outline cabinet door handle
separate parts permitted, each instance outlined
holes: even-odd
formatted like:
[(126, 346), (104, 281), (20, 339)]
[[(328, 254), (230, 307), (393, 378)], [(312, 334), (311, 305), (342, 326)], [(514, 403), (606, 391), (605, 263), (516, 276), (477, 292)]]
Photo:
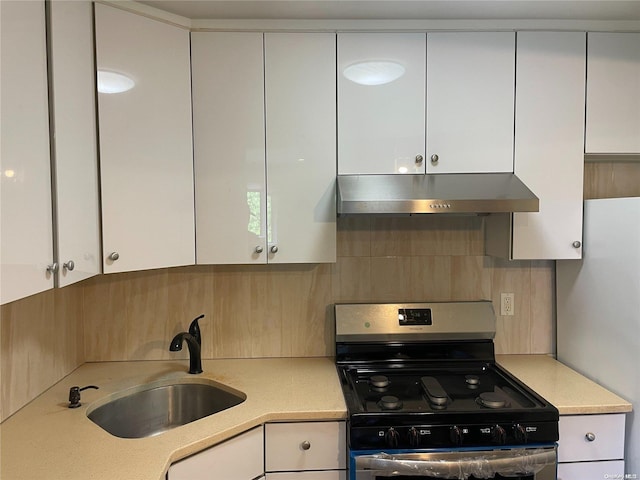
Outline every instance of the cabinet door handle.
[(417, 156), (416, 154), (415, 161), (416, 165), (421, 165), (423, 161), (424, 158), (423, 155), (419, 154)]
[(574, 241), (572, 244), (573, 247), (576, 248), (576, 249), (581, 247), (581, 242), (579, 241)]
[(309, 441), (305, 440), (300, 445), (303, 451), (304, 450), (308, 450), (311, 448), (311, 444)]
[(585, 434), (585, 437), (587, 441), (591, 442), (595, 441), (596, 437), (595, 433), (589, 432)]
[(47, 266), (46, 271), (51, 274), (53, 274), (57, 273), (59, 267), (57, 262), (53, 262), (53, 263)]
[(117, 261), (119, 258), (119, 254), (116, 252), (111, 252), (113, 253), (109, 254), (108, 259), (112, 260), (113, 261)]
[(256, 246), (254, 250), (255, 253), (259, 254), (263, 252), (263, 247), (261, 246)]
[(433, 154), (430, 158), (433, 165), (435, 165), (437, 164), (439, 160), (439, 156), (437, 154)]
[(63, 268), (69, 271), (73, 271), (75, 267), (75, 264), (73, 260), (69, 260), (68, 262), (63, 263)]
[(275, 245), (271, 246), (270, 249), (271, 253), (275, 253), (274, 254), (278, 252), (278, 247)]

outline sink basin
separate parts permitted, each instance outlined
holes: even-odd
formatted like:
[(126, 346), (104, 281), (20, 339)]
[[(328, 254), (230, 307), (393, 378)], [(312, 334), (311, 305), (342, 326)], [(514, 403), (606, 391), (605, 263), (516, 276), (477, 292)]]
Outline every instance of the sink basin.
[(181, 426), (240, 404), (246, 400), (246, 394), (217, 383), (188, 382), (153, 385), (139, 387), (88, 412), (89, 419), (112, 435), (123, 438), (140, 438), (154, 436), (176, 427)]

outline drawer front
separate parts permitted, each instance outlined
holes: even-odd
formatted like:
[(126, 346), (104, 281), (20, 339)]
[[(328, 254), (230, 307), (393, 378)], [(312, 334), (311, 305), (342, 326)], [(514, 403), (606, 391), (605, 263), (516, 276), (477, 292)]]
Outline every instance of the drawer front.
[(344, 470), (337, 470), (335, 471), (319, 471), (297, 472), (288, 472), (268, 473), (265, 478), (267, 480), (339, 480), (347, 480), (347, 472)]
[(558, 465), (558, 471), (557, 480), (575, 480), (598, 479), (611, 479), (624, 478), (624, 461), (620, 460), (616, 461), (587, 462), (579, 463), (566, 463)]
[(218, 479), (231, 480), (249, 480), (261, 476), (264, 471), (263, 426), (261, 426), (250, 431), (180, 461), (170, 466), (167, 478), (169, 480), (214, 480)]
[(559, 462), (565, 462), (599, 460), (620, 460), (624, 458), (625, 414), (613, 414), (609, 415), (595, 415), (561, 416), (559, 423), (559, 441), (558, 456)]
[(302, 423), (273, 423), (265, 425), (265, 459), (267, 472), (288, 471), (317, 470), (346, 469), (346, 431), (344, 422), (304, 422)]

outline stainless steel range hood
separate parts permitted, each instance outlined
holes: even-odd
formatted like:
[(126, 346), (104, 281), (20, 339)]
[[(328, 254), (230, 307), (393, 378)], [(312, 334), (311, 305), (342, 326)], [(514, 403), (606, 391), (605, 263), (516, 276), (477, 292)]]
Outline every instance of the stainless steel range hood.
[(511, 173), (480, 173), (476, 174), (391, 175), (338, 175), (338, 194), (337, 211), (339, 215), (358, 214), (380, 215), (389, 214), (476, 214), (510, 212), (537, 212), (539, 208), (539, 200), (524, 183)]

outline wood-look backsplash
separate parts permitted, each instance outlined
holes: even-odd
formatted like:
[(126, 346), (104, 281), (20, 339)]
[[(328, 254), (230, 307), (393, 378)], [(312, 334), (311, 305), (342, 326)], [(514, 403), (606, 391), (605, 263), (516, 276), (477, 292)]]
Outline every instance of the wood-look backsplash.
[[(477, 217), (376, 218), (340, 218), (338, 229), (338, 263), (331, 265), (235, 266), (200, 266), (101, 276), (70, 287), (49, 291), (2, 306), (0, 332), (0, 417), (1, 421), (86, 361), (186, 358), (186, 352), (170, 353), (167, 344), (174, 334), (187, 328), (191, 319), (202, 313), (203, 357), (319, 356), (333, 354), (333, 330), (331, 306), (334, 302), (377, 301), (426, 301), (491, 299), (498, 308), (500, 292), (515, 293), (515, 314), (511, 317), (498, 317), (496, 350), (501, 353), (553, 353), (555, 349), (554, 261), (506, 261), (483, 256), (482, 219)], [(585, 198), (640, 196), (640, 162), (602, 162), (585, 164)]]

